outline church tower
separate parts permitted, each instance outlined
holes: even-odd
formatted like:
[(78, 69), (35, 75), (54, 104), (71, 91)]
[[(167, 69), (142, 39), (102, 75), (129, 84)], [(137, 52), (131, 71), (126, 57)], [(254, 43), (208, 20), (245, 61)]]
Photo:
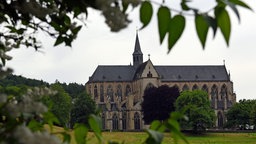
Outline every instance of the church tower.
[(136, 33), (136, 37), (135, 46), (133, 54), (133, 66), (136, 68), (141, 64), (143, 63), (143, 54), (141, 50), (138, 36), (138, 33)]

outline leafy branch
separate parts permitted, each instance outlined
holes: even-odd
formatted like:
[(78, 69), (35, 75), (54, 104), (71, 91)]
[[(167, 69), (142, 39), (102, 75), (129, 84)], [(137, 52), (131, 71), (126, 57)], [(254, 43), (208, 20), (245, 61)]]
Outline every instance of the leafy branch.
[[(247, 9), (252, 10), (247, 4), (240, 0), (216, 0), (216, 6), (204, 12), (200, 12), (200, 10), (189, 6), (188, 3), (192, 1), (188, 0), (181, 0), (181, 3), (180, 3), (182, 10), (178, 10), (168, 7), (164, 0), (162, 4), (154, 1), (143, 1), (140, 8), (140, 19), (143, 25), (142, 29), (146, 27), (150, 22), (152, 18), (153, 14), (153, 8), (152, 4), (160, 5), (157, 11), (158, 25), (160, 43), (161, 45), (167, 34), (168, 37), (168, 51), (169, 53), (176, 43), (180, 38), (185, 28), (186, 22), (185, 16), (189, 15), (195, 17), (195, 23), (197, 35), (200, 41), (203, 48), (205, 48), (206, 41), (209, 28), (213, 29), (213, 37), (215, 38), (216, 33), (219, 28), (226, 42), (227, 46), (229, 46), (230, 35), (231, 31), (231, 22), (230, 18), (229, 13), (226, 9), (227, 7), (231, 8), (236, 15), (240, 22), (240, 15), (237, 6), (242, 7)], [(175, 12), (178, 14), (172, 15), (171, 13)], [(213, 16), (209, 13), (214, 11)], [(193, 14), (187, 12), (189, 11)]]

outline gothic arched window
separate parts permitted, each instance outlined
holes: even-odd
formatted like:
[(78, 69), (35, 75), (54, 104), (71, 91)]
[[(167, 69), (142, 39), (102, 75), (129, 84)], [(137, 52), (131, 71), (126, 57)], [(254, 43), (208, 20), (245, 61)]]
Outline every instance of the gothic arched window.
[(100, 85), (100, 102), (104, 102), (104, 89), (103, 85)]
[(118, 117), (116, 113), (115, 113), (112, 118), (112, 129), (114, 130), (118, 130)]
[(174, 86), (175, 87), (180, 91), (180, 89), (176, 83)]
[(125, 96), (129, 96), (131, 92), (131, 88), (130, 85), (127, 85), (126, 87)]
[(123, 130), (126, 130), (127, 129), (126, 124), (126, 122), (127, 118), (126, 120), (127, 115), (126, 112), (123, 112), (122, 117), (122, 126)]
[(219, 98), (218, 97), (218, 89), (216, 85), (213, 85), (211, 89), (211, 105), (214, 109), (215, 105), (215, 99)]
[(89, 85), (89, 95), (91, 95), (91, 85)]
[(140, 116), (138, 112), (137, 111), (134, 115), (134, 128), (135, 130), (139, 130), (140, 128)]
[(185, 84), (182, 89), (182, 91), (189, 91), (189, 88), (187, 84)]
[(107, 95), (108, 99), (112, 102), (114, 102), (113, 93), (113, 89), (111, 85), (109, 85), (107, 89)]
[(103, 112), (101, 117), (102, 119), (102, 129), (105, 129), (105, 114)]
[(202, 90), (208, 93), (208, 88), (206, 84), (204, 86), (203, 84)]
[(220, 93), (221, 95), (221, 99), (223, 99), (227, 98), (227, 88), (225, 84), (221, 87), (221, 92)]
[(193, 84), (192, 91), (197, 90), (198, 90), (198, 86), (195, 84), (194, 86)]
[(223, 128), (223, 125), (224, 121), (223, 116), (221, 112), (218, 112), (217, 117), (218, 121), (217, 119), (218, 123), (218, 127), (220, 128)]
[(97, 99), (98, 95), (98, 91), (97, 86), (96, 84), (94, 87), (94, 98)]
[(146, 89), (153, 88), (155, 86), (151, 83), (148, 83), (146, 87)]
[(117, 97), (118, 99), (122, 100), (122, 88), (120, 84), (117, 86), (117, 93), (116, 91)]

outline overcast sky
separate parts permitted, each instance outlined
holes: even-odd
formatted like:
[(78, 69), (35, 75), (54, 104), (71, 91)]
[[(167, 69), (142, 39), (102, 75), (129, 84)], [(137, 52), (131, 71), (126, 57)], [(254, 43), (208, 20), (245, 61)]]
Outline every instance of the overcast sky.
[[(98, 11), (93, 10), (89, 10), (89, 16), (86, 22), (86, 27), (84, 27), (75, 41), (72, 48), (61, 45), (57, 47), (53, 47), (54, 41), (45, 34), (40, 34), (39, 37), (44, 45), (43, 52), (37, 52), (33, 49), (21, 48), (10, 53), (14, 59), (7, 63), (7, 66), (12, 67), (17, 75), (21, 75), (25, 77), (43, 80), (52, 83), (56, 80), (68, 83), (73, 82), (85, 84), (88, 80), (89, 76), (91, 76), (98, 65), (129, 65), (132, 61), (132, 53), (134, 49), (136, 34), (136, 28), (142, 26), (139, 21), (138, 8), (130, 12), (130, 18), (132, 22), (127, 28), (117, 33), (112, 33), (104, 22), (104, 19)], [(139, 32), (139, 36), (141, 48), (144, 54), (144, 61), (148, 60), (148, 54), (151, 54), (150, 58), (154, 65), (224, 65), (224, 59), (227, 70), (231, 72), (231, 79), (234, 83), (234, 90), (237, 95), (237, 100), (245, 98), (248, 99), (256, 99), (256, 94), (254, 91), (256, 80), (256, 13), (251, 11), (240, 8), (241, 20), (240, 25), (237, 19), (231, 10), (232, 30), (229, 47), (228, 48), (219, 30), (215, 39), (212, 39), (212, 30), (209, 31), (205, 50), (203, 50), (195, 32), (194, 22), (192, 17), (188, 17), (185, 30), (181, 38), (168, 55), (166, 41), (160, 46), (156, 20), (156, 17), (153, 18), (149, 26)], [(206, 9), (213, 6), (203, 0), (194, 0)], [(256, 3), (252, 0), (245, 1), (256, 11)]]

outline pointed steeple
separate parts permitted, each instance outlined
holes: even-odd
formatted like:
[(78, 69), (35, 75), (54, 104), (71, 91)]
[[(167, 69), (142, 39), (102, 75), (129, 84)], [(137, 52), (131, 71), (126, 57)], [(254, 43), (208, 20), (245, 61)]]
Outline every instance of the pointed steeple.
[(143, 54), (140, 47), (140, 42), (139, 41), (138, 34), (136, 31), (136, 37), (134, 50), (133, 55), (133, 66), (136, 68), (141, 64), (143, 63)]

